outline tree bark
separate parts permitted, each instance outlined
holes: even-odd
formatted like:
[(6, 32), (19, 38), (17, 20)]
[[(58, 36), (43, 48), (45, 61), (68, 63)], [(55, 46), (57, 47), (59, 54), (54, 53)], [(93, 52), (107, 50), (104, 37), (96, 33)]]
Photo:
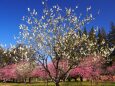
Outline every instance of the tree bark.
[(76, 78), (74, 78), (75, 82), (77, 81)]
[(24, 82), (26, 85), (26, 79), (25, 77)]
[(80, 76), (80, 81), (83, 82), (83, 77)]
[(55, 82), (55, 86), (61, 86), (59, 84), (60, 80), (58, 79), (56, 79)]
[(29, 83), (31, 83), (31, 77), (29, 77)]
[(14, 84), (15, 80), (15, 79), (12, 79)]
[(59, 83), (60, 82), (56, 82), (55, 84), (56, 86), (60, 86)]
[(68, 81), (71, 82), (71, 78), (68, 78)]

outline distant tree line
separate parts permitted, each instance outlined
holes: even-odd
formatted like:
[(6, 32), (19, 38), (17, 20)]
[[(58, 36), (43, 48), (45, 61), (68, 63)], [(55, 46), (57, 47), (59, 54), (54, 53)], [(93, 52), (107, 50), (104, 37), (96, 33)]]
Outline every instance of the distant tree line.
[[(97, 38), (97, 42), (98, 41), (96, 45), (97, 45), (99, 51), (101, 48), (108, 47), (114, 47), (115, 45), (115, 25), (113, 22), (110, 24), (110, 28), (109, 33), (106, 32), (106, 28), (99, 28), (96, 32), (96, 28), (93, 27), (88, 31), (86, 27), (84, 27), (83, 31), (79, 30), (78, 33), (79, 34), (82, 36), (84, 33), (87, 37), (88, 35), (88, 38), (94, 42), (95, 42)], [(9, 49), (6, 49), (1, 46), (0, 47), (0, 65), (1, 67), (17, 62), (16, 60), (20, 61), (21, 60), (25, 60), (23, 59), (29, 58), (29, 60), (32, 59), (30, 60), (34, 60), (33, 53), (34, 55), (34, 51), (30, 48), (31, 49), (27, 48), (24, 44), (15, 44), (17, 45), (13, 48), (11, 49), (7, 48)], [(110, 63), (106, 65), (109, 65), (113, 63), (111, 62), (115, 62), (115, 48), (114, 51), (113, 51), (108, 59), (109, 59), (111, 60), (107, 63)], [(28, 56), (28, 57), (25, 58), (22, 52), (23, 51), (23, 52), (27, 52)], [(20, 48), (24, 48), (22, 49), (24, 50), (20, 51)]]

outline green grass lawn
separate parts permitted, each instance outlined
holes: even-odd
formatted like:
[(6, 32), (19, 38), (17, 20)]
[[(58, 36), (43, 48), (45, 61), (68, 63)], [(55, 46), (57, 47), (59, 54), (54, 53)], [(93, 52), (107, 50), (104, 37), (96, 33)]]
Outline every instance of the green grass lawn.
[[(37, 82), (39, 83), (26, 84), (26, 85), (23, 83), (0, 83), (0, 86), (47, 86), (47, 84), (43, 82)], [(60, 85), (63, 86), (91, 86), (91, 83), (89, 82), (82, 82), (84, 83), (76, 82), (61, 82)], [(92, 86), (115, 86), (115, 82), (102, 82), (104, 83), (99, 83)], [(50, 82), (49, 84), (48, 82), (48, 86), (55, 86), (53, 82)]]

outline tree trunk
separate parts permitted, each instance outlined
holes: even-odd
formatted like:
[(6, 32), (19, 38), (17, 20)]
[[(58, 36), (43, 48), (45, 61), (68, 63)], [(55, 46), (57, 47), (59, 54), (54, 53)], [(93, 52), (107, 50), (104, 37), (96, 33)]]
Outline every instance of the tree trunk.
[(56, 86), (60, 86), (59, 83), (60, 82), (56, 82), (55, 84)]
[(75, 82), (77, 81), (76, 78), (74, 78)]
[(83, 77), (80, 76), (80, 81), (83, 82)]
[(31, 77), (29, 77), (29, 83), (31, 83)]
[(56, 79), (55, 82), (55, 86), (61, 86), (59, 84), (60, 80), (58, 79)]
[(71, 78), (68, 78), (68, 81), (71, 82)]
[(25, 77), (24, 82), (26, 85), (26, 79)]
[(18, 81), (16, 78), (15, 80), (16, 84)]
[(15, 79), (13, 79), (13, 84), (15, 81)]

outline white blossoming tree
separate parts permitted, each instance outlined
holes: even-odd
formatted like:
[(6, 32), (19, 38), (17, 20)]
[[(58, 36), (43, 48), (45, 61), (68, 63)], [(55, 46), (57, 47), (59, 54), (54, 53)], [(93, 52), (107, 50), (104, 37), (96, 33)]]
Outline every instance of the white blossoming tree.
[[(26, 79), (29, 78), (30, 80), (31, 74), (31, 73), (35, 67), (35, 64), (32, 62), (25, 62), (27, 61), (23, 62), (17, 63), (16, 67), (15, 71), (16, 69), (16, 72), (18, 79), (23, 79), (26, 84)], [(30, 82), (30, 81), (29, 80), (29, 82)]]
[(32, 61), (35, 59), (33, 58), (32, 58), (34, 54), (34, 49), (31, 48), (33, 47), (29, 47), (23, 44), (18, 44), (14, 46), (11, 46), (11, 48), (9, 48), (9, 56), (13, 58), (13, 59), (16, 63), (22, 61)]
[[(20, 38), (18, 41), (18, 42), (22, 42), (35, 49), (35, 55), (34, 55), (37, 61), (44, 69), (52, 80), (53, 81), (55, 82), (56, 86), (59, 86), (60, 79), (64, 78), (68, 74), (70, 70), (76, 66), (82, 58), (88, 56), (86, 55), (95, 54), (95, 52), (91, 52), (92, 46), (94, 46), (93, 42), (87, 39), (89, 38), (84, 34), (81, 37), (80, 34), (78, 32), (84, 25), (88, 23), (92, 20), (94, 19), (89, 11), (91, 10), (91, 7), (89, 7), (85, 10), (87, 10), (87, 15), (83, 18), (81, 18), (82, 14), (81, 14), (78, 16), (75, 12), (76, 9), (66, 8), (62, 10), (58, 5), (56, 5), (49, 9), (47, 6), (46, 2), (42, 2), (42, 3), (44, 7), (43, 11), (42, 16), (38, 16), (36, 10), (30, 10), (30, 8), (28, 8), (29, 14), (28, 16), (24, 16), (23, 19), (24, 23), (20, 25)], [(67, 70), (62, 70), (59, 66), (60, 62), (65, 59), (68, 63), (69, 64)], [(50, 62), (53, 64), (55, 71), (55, 76), (52, 76), (52, 75), (48, 67), (48, 63)]]

